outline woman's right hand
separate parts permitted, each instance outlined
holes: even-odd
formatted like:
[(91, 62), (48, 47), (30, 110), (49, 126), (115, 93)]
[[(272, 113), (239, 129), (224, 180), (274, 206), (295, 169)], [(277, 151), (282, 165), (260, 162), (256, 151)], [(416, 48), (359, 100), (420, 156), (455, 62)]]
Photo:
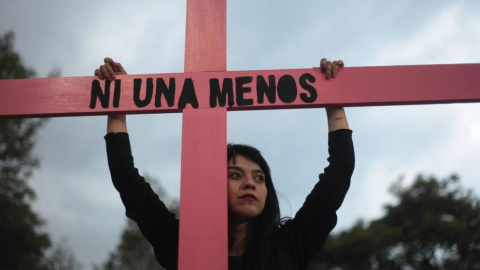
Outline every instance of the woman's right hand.
[(117, 75), (127, 74), (127, 73), (121, 64), (108, 57), (104, 58), (104, 64), (99, 67), (100, 68), (95, 70), (95, 76), (102, 80), (104, 79), (109, 80), (115, 80)]
[[(95, 70), (95, 76), (102, 80), (105, 79), (110, 81), (115, 80), (117, 75), (127, 74), (127, 73), (121, 64), (108, 57), (104, 58), (104, 64), (99, 67), (99, 68)], [(114, 132), (127, 132), (126, 119), (126, 114), (111, 114), (108, 116), (107, 127), (107, 133)]]

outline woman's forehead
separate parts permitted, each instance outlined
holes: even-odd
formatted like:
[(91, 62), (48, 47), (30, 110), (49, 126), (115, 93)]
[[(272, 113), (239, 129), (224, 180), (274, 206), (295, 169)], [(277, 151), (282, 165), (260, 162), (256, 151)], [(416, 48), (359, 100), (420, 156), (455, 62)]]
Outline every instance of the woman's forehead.
[(240, 154), (237, 154), (231, 158), (228, 162), (228, 165), (247, 165), (256, 167), (261, 168), (259, 164), (251, 159)]

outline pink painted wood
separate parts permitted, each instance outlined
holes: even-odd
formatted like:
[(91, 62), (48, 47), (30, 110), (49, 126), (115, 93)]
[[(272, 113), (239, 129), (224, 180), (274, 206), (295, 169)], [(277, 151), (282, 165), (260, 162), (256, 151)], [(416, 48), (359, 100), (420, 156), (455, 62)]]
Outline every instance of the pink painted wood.
[[(335, 80), (326, 81), (317, 69), (270, 70), (256, 71), (203, 72), (167, 74), (133, 75), (117, 76), (121, 82), (121, 90), (119, 108), (113, 108), (111, 99), (108, 108), (102, 108), (98, 101), (95, 109), (89, 109), (91, 87), (94, 77), (6, 80), (0, 80), (0, 117), (30, 117), (92, 115), (104, 115), (112, 112), (135, 113), (163, 113), (180, 112), (178, 102), (185, 79), (190, 77), (194, 82), (195, 90), (200, 108), (209, 108), (209, 79), (216, 78), (222, 83), (224, 78), (253, 77), (252, 83), (243, 85), (252, 89), (242, 95), (246, 99), (252, 99), (253, 104), (248, 106), (238, 106), (237, 101), (229, 110), (276, 109), (319, 107), (337, 104), (345, 106), (363, 106), (417, 104), (433, 104), (463, 102), (480, 102), (480, 64), (455, 64), (448, 65), (389, 66), (385, 67), (352, 67), (342, 69)], [(298, 95), (303, 93), (308, 94), (298, 83), (298, 78), (305, 73), (313, 74), (316, 81), (313, 85), (318, 95), (317, 99), (311, 103), (303, 102), (298, 96), (293, 103), (285, 103), (278, 97), (273, 105), (266, 100), (260, 105), (257, 100), (256, 78), (261, 75), (268, 82), (268, 75), (274, 75), (278, 85), (278, 80), (281, 76), (290, 75), (295, 78)], [(147, 106), (140, 108), (136, 106), (133, 100), (133, 82), (135, 78), (143, 79), (141, 94), (142, 99), (145, 95), (145, 80), (153, 77), (155, 85), (156, 78), (163, 78), (168, 86), (169, 78), (175, 78), (176, 84), (175, 101), (174, 106), (168, 107), (164, 97), (162, 97), (162, 107), (155, 107), (154, 96)], [(113, 82), (110, 91), (113, 96)], [(185, 108), (192, 108), (189, 103)]]
[(226, 0), (187, 0), (187, 19), (185, 49), (185, 72), (225, 71), (226, 69)]
[[(226, 179), (227, 171), (226, 151), (227, 135), (227, 116), (226, 107), (216, 109), (184, 109), (183, 114), (181, 186), (179, 252), (179, 270), (186, 270), (194, 269), (203, 270), (211, 269), (218, 270), (228, 269), (228, 237), (227, 202), (227, 183)], [(187, 0), (187, 20), (185, 58), (185, 72), (206, 71), (226, 71), (226, 0)], [(195, 83), (198, 88), (197, 92), (201, 99), (209, 92), (208, 82), (202, 81)]]
[(228, 268), (227, 183), (226, 178), (227, 172), (226, 149), (227, 135), (226, 131), (227, 117), (225, 109), (214, 109), (184, 110), (183, 115), (182, 156), (180, 218), (179, 269), (208, 269), (223, 270)]

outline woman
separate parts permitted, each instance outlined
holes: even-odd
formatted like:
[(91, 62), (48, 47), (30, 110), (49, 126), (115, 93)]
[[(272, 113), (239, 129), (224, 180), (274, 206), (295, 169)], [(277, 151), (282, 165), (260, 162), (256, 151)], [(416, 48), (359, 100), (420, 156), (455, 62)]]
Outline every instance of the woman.
[[(340, 206), (349, 187), (354, 165), (354, 153), (351, 135), (343, 108), (327, 108), (329, 135), (329, 165), (319, 177), (319, 181), (293, 219), (281, 220), (278, 201), (268, 165), (258, 150), (250, 146), (229, 144), (227, 148), (228, 169), (229, 269), (305, 269), (320, 251), (328, 235), (336, 224), (337, 219), (336, 212)], [(126, 209), (126, 215), (137, 223), (141, 231), (154, 248), (155, 255), (159, 263), (167, 269), (176, 269), (178, 253), (178, 221), (173, 214), (169, 212), (134, 166), (127, 131), (125, 115), (113, 115), (108, 117), (106, 141), (108, 158), (113, 184), (119, 192)], [(106, 57), (103, 64), (94, 73), (101, 79), (113, 80), (117, 74), (126, 74), (122, 65)], [(343, 66), (342, 60), (332, 62), (321, 59), (321, 71), (327, 79), (335, 77), (339, 68)]]

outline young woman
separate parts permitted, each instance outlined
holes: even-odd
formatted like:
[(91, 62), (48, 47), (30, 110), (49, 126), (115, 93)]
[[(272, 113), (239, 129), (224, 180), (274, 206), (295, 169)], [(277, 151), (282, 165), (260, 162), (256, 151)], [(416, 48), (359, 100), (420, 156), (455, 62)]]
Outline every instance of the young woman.
[[(329, 165), (319, 177), (319, 181), (307, 197), (304, 204), (292, 219), (281, 219), (278, 201), (268, 165), (258, 150), (250, 146), (231, 144), (227, 145), (228, 175), (229, 269), (306, 269), (322, 248), (330, 232), (336, 224), (337, 220), (336, 212), (342, 203), (350, 184), (350, 180), (354, 167), (354, 150), (344, 108), (327, 108), (329, 135)], [(158, 262), (167, 269), (177, 269), (179, 223), (174, 214), (169, 212), (165, 206), (134, 166), (127, 130), (125, 115), (113, 115), (108, 117), (106, 141), (109, 166), (114, 186), (119, 192), (126, 209), (126, 215), (137, 223), (144, 236), (152, 245)], [(104, 64), (94, 72), (101, 79), (113, 80), (117, 74), (126, 74), (122, 65), (109, 58), (104, 58)], [(343, 66), (342, 60), (332, 62), (322, 59), (320, 66), (327, 79), (335, 77), (339, 68)]]

